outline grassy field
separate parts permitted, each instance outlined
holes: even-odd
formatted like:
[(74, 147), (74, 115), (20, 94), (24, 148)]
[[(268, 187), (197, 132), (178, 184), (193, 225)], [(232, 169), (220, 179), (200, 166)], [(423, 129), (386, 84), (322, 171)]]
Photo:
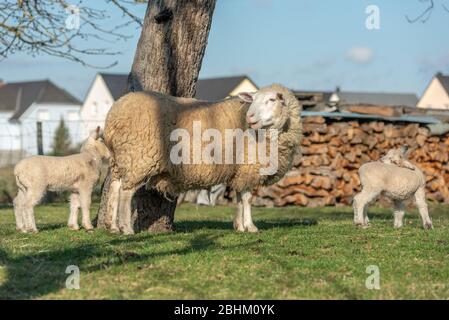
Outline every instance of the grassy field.
[[(85, 298), (104, 299), (134, 298), (139, 299), (311, 299), (373, 299), (412, 298), (449, 299), (449, 206), (431, 206), (435, 229), (430, 231), (423, 230), (415, 210), (406, 217), (406, 226), (400, 230), (394, 230), (390, 209), (371, 209), (372, 227), (364, 231), (352, 226), (352, 213), (350, 208), (308, 208), (254, 209), (254, 218), (261, 231), (257, 234), (239, 234), (232, 231), (233, 208), (220, 207), (212, 208), (185, 205), (179, 208), (176, 215), (176, 232), (163, 234), (142, 233), (132, 236), (117, 236), (98, 229), (93, 233), (69, 231), (65, 226), (68, 209), (66, 204), (37, 207), (37, 222), (41, 232), (35, 235), (25, 235), (15, 232), (12, 209), (7, 207), (0, 208), (0, 299), (81, 299)], [(65, 289), (67, 265), (77, 265), (80, 270), (80, 290)], [(380, 271), (380, 290), (368, 290), (365, 286), (368, 265), (377, 265)]]

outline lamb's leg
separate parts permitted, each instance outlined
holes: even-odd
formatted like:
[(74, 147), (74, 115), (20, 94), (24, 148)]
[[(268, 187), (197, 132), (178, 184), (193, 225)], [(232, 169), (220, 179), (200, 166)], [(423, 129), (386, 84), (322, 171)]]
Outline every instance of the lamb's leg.
[(45, 186), (41, 186), (33, 188), (28, 188), (26, 195), (26, 199), (24, 205), (24, 221), (26, 232), (37, 233), (38, 231), (35, 221), (34, 208), (41, 200), (45, 193)]
[(251, 207), (251, 203), (252, 195), (251, 191), (246, 191), (242, 193), (243, 209), (243, 223), (245, 231), (253, 233), (258, 232), (258, 229), (254, 224), (252, 220)]
[(404, 210), (404, 205), (402, 201), (396, 200), (394, 202), (394, 227), (397, 228), (401, 228), (403, 225), (403, 218), (405, 213)]
[(25, 197), (24, 191), (23, 191), (19, 189), (18, 193), (13, 202), (14, 206), (14, 212), (16, 223), (16, 229), (17, 231), (26, 232), (25, 226), (24, 223), (24, 217), (25, 213), (23, 203), (24, 205)]
[(426, 201), (424, 188), (419, 188), (415, 194), (415, 201), (422, 219), (422, 221), (424, 229), (432, 229), (433, 225), (428, 213), (428, 207)]
[(85, 188), (81, 190), (80, 191), (79, 196), (82, 214), (82, 227), (88, 231), (93, 230), (93, 227), (91, 223), (90, 216), (90, 212), (91, 198), (92, 188)]
[(244, 208), (242, 199), (242, 195), (241, 192), (237, 192), (237, 207), (233, 225), (235, 230), (237, 231), (244, 232), (245, 230), (243, 223), (243, 212)]
[(80, 202), (79, 195), (76, 193), (72, 193), (70, 197), (70, 214), (68, 222), (68, 227), (73, 230), (79, 230), (78, 219), (78, 213), (80, 206)]
[(354, 217), (354, 222), (356, 226), (360, 226), (364, 228), (368, 227), (368, 223), (369, 221), (367, 213), (368, 206), (379, 196), (380, 192), (375, 190), (372, 190), (364, 188), (362, 191), (355, 196), (353, 201)]
[(106, 227), (113, 233), (119, 233), (120, 231), (117, 224), (117, 214), (119, 203), (120, 189), (120, 185), (121, 185), (119, 180), (113, 180), (110, 186), (108, 200), (106, 217), (105, 222)]
[(132, 198), (135, 192), (135, 189), (125, 189), (121, 188), (120, 193), (118, 216), (119, 227), (121, 232), (126, 235), (134, 234), (134, 231), (131, 225), (131, 206)]

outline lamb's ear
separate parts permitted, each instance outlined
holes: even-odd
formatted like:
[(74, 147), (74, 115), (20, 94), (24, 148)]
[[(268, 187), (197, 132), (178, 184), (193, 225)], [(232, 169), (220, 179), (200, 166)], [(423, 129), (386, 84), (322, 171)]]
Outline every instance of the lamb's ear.
[(243, 92), (242, 92), (238, 94), (238, 97), (245, 102), (250, 103), (254, 102), (253, 101), (253, 100), (255, 93)]
[(100, 126), (97, 126), (96, 130), (95, 131), (95, 139), (97, 140), (100, 136), (100, 130), (101, 130)]

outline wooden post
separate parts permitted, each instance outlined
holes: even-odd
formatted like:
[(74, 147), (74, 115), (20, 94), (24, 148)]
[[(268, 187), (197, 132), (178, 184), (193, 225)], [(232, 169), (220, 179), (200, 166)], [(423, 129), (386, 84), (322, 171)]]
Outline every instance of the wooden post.
[(37, 145), (38, 155), (42, 155), (44, 154), (43, 149), (43, 145), (42, 128), (42, 122), (38, 121), (40, 122), (35, 123), (37, 124)]

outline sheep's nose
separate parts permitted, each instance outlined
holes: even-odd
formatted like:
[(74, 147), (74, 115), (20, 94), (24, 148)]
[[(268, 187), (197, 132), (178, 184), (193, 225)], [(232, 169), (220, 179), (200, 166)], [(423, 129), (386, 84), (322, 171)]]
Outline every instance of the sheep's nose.
[(246, 119), (247, 122), (250, 123), (252, 122), (251, 118), (254, 117), (254, 113), (250, 113), (252, 114), (247, 114)]

